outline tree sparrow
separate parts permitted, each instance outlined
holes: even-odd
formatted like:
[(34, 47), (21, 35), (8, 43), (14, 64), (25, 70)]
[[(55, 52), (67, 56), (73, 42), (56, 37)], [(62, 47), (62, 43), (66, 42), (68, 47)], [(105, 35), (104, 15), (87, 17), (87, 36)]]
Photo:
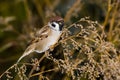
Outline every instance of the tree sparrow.
[(46, 51), (52, 46), (57, 43), (61, 35), (63, 26), (64, 26), (64, 22), (63, 18), (62, 18), (58, 16), (54, 17), (52, 17), (46, 26), (45, 26), (38, 31), (37, 31), (35, 35), (36, 37), (35, 36), (34, 40), (32, 40), (30, 44), (25, 51), (22, 56), (18, 59), (17, 63), (24, 57), (28, 55), (33, 52), (41, 53)]

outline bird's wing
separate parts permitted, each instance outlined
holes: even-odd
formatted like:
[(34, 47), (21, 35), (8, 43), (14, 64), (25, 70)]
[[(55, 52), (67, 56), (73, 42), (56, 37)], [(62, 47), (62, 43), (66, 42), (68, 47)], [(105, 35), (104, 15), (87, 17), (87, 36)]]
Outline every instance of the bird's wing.
[(44, 39), (45, 38), (49, 37), (48, 36), (49, 31), (50, 32), (49, 26), (44, 26), (44, 27), (40, 29), (40, 30), (35, 33), (35, 37), (30, 43), (30, 45)]
[(39, 37), (43, 36), (47, 34), (47, 36), (50, 30), (49, 26), (44, 26), (44, 27), (40, 29), (40, 30), (36, 32), (35, 36), (38, 37)]
[(50, 30), (48, 26), (44, 26), (43, 28), (36, 32), (35, 37), (30, 43), (29, 45), (23, 54), (18, 60), (17, 63), (23, 58), (33, 52), (36, 46), (37, 42), (41, 41), (39, 40), (43, 40), (43, 39), (48, 37), (48, 34)]

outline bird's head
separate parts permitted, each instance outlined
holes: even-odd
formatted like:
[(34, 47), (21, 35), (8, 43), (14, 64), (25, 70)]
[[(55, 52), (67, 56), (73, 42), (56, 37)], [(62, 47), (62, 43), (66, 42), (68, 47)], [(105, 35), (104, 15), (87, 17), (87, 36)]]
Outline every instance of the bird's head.
[(51, 28), (56, 31), (62, 31), (63, 25), (64, 27), (64, 22), (63, 18), (62, 18), (58, 16), (54, 17), (52, 17), (48, 23), (48, 24), (50, 27)]

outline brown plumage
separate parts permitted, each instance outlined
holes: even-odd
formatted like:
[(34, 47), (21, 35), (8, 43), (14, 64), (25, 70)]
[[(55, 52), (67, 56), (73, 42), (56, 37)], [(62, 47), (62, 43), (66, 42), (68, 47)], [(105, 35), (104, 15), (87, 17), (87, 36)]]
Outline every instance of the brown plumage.
[(49, 24), (43, 27), (43, 28), (36, 32), (35, 37), (31, 42), (30, 44), (23, 54), (18, 60), (17, 62), (18, 62), (24, 57), (27, 55), (28, 55), (33, 52), (41, 53), (46, 51), (47, 50), (58, 41), (62, 32), (62, 30), (61, 32), (64, 23), (63, 19), (60, 17), (54, 17), (47, 23)]

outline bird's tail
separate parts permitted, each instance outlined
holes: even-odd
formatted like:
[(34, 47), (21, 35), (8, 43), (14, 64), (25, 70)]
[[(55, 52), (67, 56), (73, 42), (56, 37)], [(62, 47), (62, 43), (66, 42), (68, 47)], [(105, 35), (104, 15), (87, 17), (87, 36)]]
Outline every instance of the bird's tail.
[(33, 49), (32, 49), (28, 51), (26, 50), (23, 54), (17, 61), (16, 63), (18, 63), (22, 60), (21, 59), (33, 52)]
[(21, 59), (25, 57), (27, 55), (22, 55), (17, 61), (17, 63), (19, 63)]

